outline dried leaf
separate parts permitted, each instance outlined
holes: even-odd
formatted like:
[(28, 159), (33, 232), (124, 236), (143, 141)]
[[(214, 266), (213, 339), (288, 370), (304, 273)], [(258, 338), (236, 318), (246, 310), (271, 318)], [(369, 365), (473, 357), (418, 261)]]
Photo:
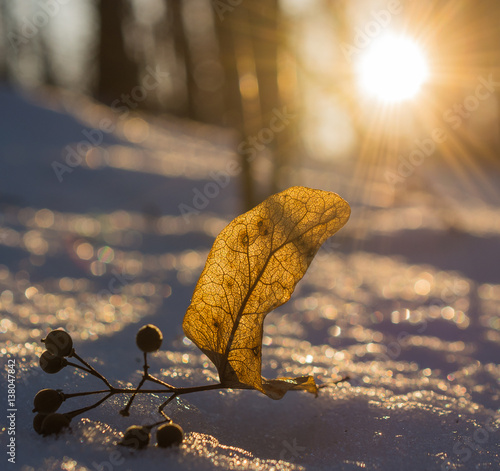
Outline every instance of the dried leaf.
[(229, 388), (256, 389), (274, 399), (280, 399), (289, 389), (302, 389), (315, 393), (317, 389), (312, 376), (267, 380), (261, 377), (261, 354), (264, 317), (271, 311), (289, 299), (297, 283), (303, 276), (322, 243), (345, 225), (350, 215), (350, 208), (347, 202), (335, 193), (301, 187), (292, 187), (280, 193), (273, 195), (248, 212), (234, 219), (216, 238), (194, 292), (191, 303), (184, 317), (183, 328), (186, 335), (208, 356), (218, 369), (221, 383)]

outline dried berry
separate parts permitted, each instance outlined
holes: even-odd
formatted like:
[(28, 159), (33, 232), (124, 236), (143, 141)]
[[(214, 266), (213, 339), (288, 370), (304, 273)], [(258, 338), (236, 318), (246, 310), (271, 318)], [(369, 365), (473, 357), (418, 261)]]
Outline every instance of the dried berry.
[(50, 374), (54, 374), (58, 372), (67, 365), (67, 360), (64, 358), (56, 355), (48, 351), (44, 351), (40, 358), (40, 366), (44, 372)]
[(121, 445), (136, 449), (141, 449), (147, 446), (149, 442), (150, 438), (149, 428), (141, 426), (135, 425), (131, 426), (125, 431), (124, 436), (120, 444)]
[(33, 412), (36, 412), (48, 414), (57, 411), (60, 406), (64, 400), (64, 396), (60, 392), (53, 389), (44, 389), (39, 391), (36, 395), (34, 399), (34, 407)]
[(178, 424), (172, 423), (167, 423), (159, 427), (157, 431), (157, 442), (158, 446), (164, 448), (176, 445), (176, 446), (180, 445), (183, 439), (184, 433), (182, 428)]
[(36, 414), (33, 420), (33, 427), (35, 431), (39, 434), (43, 433), (42, 432), (41, 430), (42, 424), (44, 420), (47, 416), (48, 414), (43, 413), (40, 413)]
[(60, 434), (62, 431), (70, 425), (71, 419), (67, 414), (51, 413), (46, 416), (42, 423), (41, 428), (41, 434), (46, 435)]
[(149, 324), (142, 327), (139, 330), (136, 337), (136, 343), (140, 350), (144, 352), (152, 352), (156, 351), (160, 348), (162, 343), (163, 337), (161, 330), (157, 327), (151, 324)]
[(44, 342), (47, 349), (49, 351), (55, 355), (63, 357), (70, 355), (73, 350), (73, 342), (71, 337), (68, 333), (63, 330), (54, 330), (49, 333), (45, 339), (42, 339), (42, 342)]

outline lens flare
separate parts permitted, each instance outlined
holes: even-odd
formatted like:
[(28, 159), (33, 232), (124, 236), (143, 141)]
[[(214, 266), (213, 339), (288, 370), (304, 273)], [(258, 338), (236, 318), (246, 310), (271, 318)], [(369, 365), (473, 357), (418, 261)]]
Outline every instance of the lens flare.
[(371, 96), (385, 102), (398, 102), (413, 98), (418, 92), (429, 76), (429, 72), (426, 60), (418, 44), (409, 38), (393, 35), (387, 35), (374, 41), (361, 57), (358, 66), (358, 76), (360, 87)]

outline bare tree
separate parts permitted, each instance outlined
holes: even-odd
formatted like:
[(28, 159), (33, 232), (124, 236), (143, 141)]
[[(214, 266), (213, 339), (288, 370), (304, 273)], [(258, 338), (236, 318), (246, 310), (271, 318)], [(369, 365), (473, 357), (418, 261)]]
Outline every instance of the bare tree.
[(129, 13), (130, 4), (125, 0), (100, 0), (98, 6), (98, 15), (101, 22), (98, 51), (98, 77), (95, 94), (98, 99), (107, 104), (122, 94), (128, 94), (137, 85), (138, 77), (138, 66), (126, 51), (124, 36), (126, 32), (123, 27), (125, 18)]

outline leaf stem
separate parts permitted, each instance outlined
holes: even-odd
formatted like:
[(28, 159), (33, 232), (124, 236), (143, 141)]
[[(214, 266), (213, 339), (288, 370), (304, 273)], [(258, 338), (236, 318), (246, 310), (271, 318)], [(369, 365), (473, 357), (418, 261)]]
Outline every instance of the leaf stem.
[(114, 392), (109, 392), (106, 396), (102, 398), (94, 404), (90, 406), (86, 407), (67, 413), (71, 418), (73, 418), (80, 414), (97, 407), (102, 403), (104, 402), (114, 394)]
[(67, 399), (75, 397), (84, 396), (102, 393), (111, 392), (107, 390), (98, 390), (96, 391), (92, 391), (76, 393), (71, 393), (69, 394), (63, 393), (64, 397), (64, 399)]
[(169, 390), (173, 392), (176, 388), (173, 386), (153, 376), (149, 374), (148, 374), (146, 379), (153, 382), (164, 386), (168, 388)]
[(74, 367), (82, 370), (85, 371), (90, 374), (92, 374), (94, 373), (90, 370), (78, 364), (68, 361), (67, 360), (66, 365)]
[(174, 388), (175, 392), (175, 395), (188, 394), (188, 393), (205, 391), (209, 390), (220, 389), (226, 389), (227, 387), (220, 383), (216, 384), (212, 384), (200, 386), (192, 387), (182, 387)]
[[(83, 365), (67, 361), (67, 364), (74, 367), (82, 370), (98, 378), (105, 383), (108, 388), (107, 390), (101, 390), (71, 393), (65, 393), (61, 391), (65, 400), (70, 398), (84, 396), (108, 393), (92, 405), (82, 408), (67, 413), (71, 418), (97, 407), (115, 394), (132, 394), (124, 408), (119, 412), (123, 416), (130, 416), (129, 412), (136, 395), (140, 393), (145, 393), (162, 394), (173, 393), (159, 408), (158, 412), (163, 416), (164, 420), (152, 424), (151, 428), (165, 422), (171, 422), (171, 418), (165, 414), (164, 409), (172, 400), (181, 395), (196, 392), (226, 388), (222, 383), (191, 387), (175, 387), (149, 374), (149, 367), (147, 359), (147, 353), (144, 351), (144, 357), (143, 374), (141, 380), (136, 388), (120, 388), (112, 386), (108, 380), (74, 351), (70, 354)], [(141, 389), (144, 384), (147, 380), (160, 385), (166, 389)]]
[(148, 377), (148, 372), (149, 366), (147, 362), (147, 354), (148, 353), (144, 352), (144, 363), (143, 367), (144, 373), (143, 371), (143, 376), (139, 384), (133, 394), (130, 398), (127, 404), (124, 409), (121, 410), (120, 413), (123, 416), (129, 416), (129, 410), (137, 393), (138, 393), (140, 389)]
[[(112, 387), (108, 380), (101, 374), (96, 370), (87, 362), (84, 360), (78, 355), (77, 355), (75, 351), (72, 351), (72, 356), (82, 363), (84, 365), (90, 370), (89, 373), (97, 377), (103, 381), (111, 391)], [(77, 365), (71, 364), (75, 367)]]
[(176, 398), (178, 394), (176, 393), (175, 393), (167, 399), (159, 408), (158, 411), (166, 420), (171, 421), (170, 417), (169, 417), (164, 413), (164, 409), (172, 400)]

